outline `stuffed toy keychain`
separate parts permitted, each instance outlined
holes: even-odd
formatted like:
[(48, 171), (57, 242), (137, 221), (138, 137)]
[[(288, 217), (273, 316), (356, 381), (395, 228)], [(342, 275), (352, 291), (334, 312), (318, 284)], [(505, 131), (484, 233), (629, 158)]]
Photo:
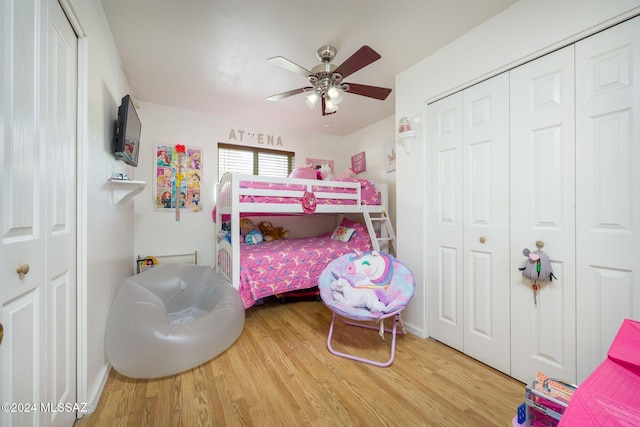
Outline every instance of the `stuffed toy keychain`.
[(531, 251), (526, 248), (523, 250), (523, 254), (527, 259), (527, 264), (519, 269), (522, 273), (523, 277), (529, 278), (533, 281), (532, 285), (534, 297), (534, 304), (537, 305), (537, 293), (539, 289), (538, 281), (551, 281), (555, 278), (557, 280), (553, 273), (549, 258), (542, 250)]

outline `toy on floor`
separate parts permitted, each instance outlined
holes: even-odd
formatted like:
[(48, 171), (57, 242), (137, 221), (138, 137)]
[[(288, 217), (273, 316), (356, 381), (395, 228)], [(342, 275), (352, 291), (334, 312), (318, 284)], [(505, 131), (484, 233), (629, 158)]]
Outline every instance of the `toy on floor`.
[(280, 239), (289, 237), (289, 230), (286, 230), (282, 227), (274, 227), (272, 223), (268, 221), (263, 221), (257, 226), (262, 233), (264, 241), (267, 242), (274, 241)]

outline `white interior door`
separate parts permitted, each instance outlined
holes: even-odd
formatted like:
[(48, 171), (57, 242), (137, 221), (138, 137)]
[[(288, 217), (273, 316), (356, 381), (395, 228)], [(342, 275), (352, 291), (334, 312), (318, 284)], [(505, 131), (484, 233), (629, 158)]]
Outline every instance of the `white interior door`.
[[(42, 110), (40, 106), (42, 81), (40, 77), (41, 49), (39, 12), (41, 8), (39, 2), (19, 0), (2, 1), (2, 68), (2, 107), (3, 128), (2, 163), (3, 171), (0, 186), (2, 193), (1, 217), (2, 229), (2, 243), (0, 247), (0, 320), (4, 328), (4, 338), (0, 346), (2, 402), (16, 403), (38, 403), (44, 400), (46, 349), (46, 290), (45, 281), (46, 235), (45, 212), (46, 177), (43, 172), (45, 145), (39, 126)], [(1, 412), (1, 424), (8, 426), (36, 426), (44, 424), (44, 414), (37, 412)]]
[(577, 361), (578, 381), (584, 380), (606, 357), (608, 349), (624, 318), (640, 319), (640, 264), (637, 259), (640, 252), (640, 18), (635, 18), (582, 41), (576, 44), (577, 178), (576, 184), (577, 230), (577, 339), (579, 351)]
[[(49, 6), (48, 39), (48, 82), (46, 148), (46, 207), (46, 239), (47, 243), (46, 260), (46, 284), (48, 288), (47, 327), (47, 377), (46, 402), (61, 403), (76, 403), (76, 249), (76, 147), (77, 93), (77, 38), (57, 0), (48, 0)], [(76, 417), (73, 411), (49, 412), (46, 425), (61, 426), (71, 426)]]
[(462, 124), (462, 93), (456, 93), (428, 106), (430, 177), (429, 185), (433, 189), (429, 224), (430, 242), (428, 254), (429, 300), (429, 323), (430, 336), (460, 351), (463, 351), (463, 275), (463, 198), (462, 143), (463, 139)]
[[(575, 293), (575, 170), (574, 47), (570, 46), (517, 68), (511, 71), (511, 148), (510, 152), (511, 254), (511, 376), (526, 383), (531, 382), (539, 370), (549, 376), (576, 382)], [(540, 283), (535, 302), (531, 280), (523, 278), (518, 269), (527, 261), (522, 252), (525, 247), (535, 251), (537, 241), (542, 242), (551, 261), (556, 280)]]
[(0, 401), (16, 405), (30, 404), (38, 407), (0, 413), (0, 424), (10, 426), (71, 425), (76, 414), (43, 410), (39, 404), (74, 403), (76, 399), (75, 328), (76, 263), (75, 256), (75, 177), (77, 40), (56, 0), (40, 1), (8, 0), (0, 3), (3, 18), (0, 22), (2, 36), (0, 77), (3, 85), (0, 112), (2, 119), (2, 146), (0, 162), (3, 168), (3, 178), (0, 184), (2, 239), (0, 246), (0, 322), (3, 326), (4, 338), (0, 345), (1, 392)]
[(504, 73), (463, 91), (463, 152), (464, 236), (463, 240), (464, 262), (464, 353), (507, 374), (510, 372), (510, 312), (509, 229), (509, 80), (508, 73)]
[(429, 257), (430, 297), (430, 336), (506, 373), (510, 372), (509, 317), (509, 249), (505, 242), (509, 242), (509, 89), (508, 74), (503, 74), (429, 105), (428, 110), (431, 180), (434, 195), (430, 223), (431, 244)]

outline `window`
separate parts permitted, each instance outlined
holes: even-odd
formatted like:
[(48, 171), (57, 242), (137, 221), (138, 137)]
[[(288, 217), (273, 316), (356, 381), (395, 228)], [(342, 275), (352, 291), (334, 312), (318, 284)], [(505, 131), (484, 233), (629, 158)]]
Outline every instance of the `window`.
[(243, 174), (279, 177), (287, 177), (293, 170), (295, 162), (295, 153), (291, 152), (274, 150), (252, 147), (218, 143), (218, 183), (225, 172), (237, 172)]

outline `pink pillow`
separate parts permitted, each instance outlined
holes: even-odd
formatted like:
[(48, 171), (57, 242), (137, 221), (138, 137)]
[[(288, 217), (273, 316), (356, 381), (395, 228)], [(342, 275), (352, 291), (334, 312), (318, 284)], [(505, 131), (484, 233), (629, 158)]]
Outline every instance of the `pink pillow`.
[(289, 178), (313, 179), (317, 179), (317, 174), (315, 169), (307, 167), (299, 167), (301, 168), (297, 168), (290, 174)]

